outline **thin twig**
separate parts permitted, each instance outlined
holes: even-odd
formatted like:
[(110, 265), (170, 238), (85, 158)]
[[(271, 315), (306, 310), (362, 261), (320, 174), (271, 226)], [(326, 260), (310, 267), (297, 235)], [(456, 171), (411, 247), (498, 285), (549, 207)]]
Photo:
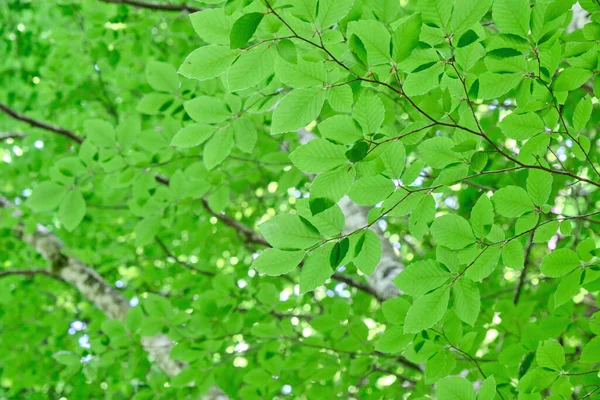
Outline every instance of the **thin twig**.
[(101, 2), (115, 4), (120, 4), (132, 6), (138, 8), (154, 10), (165, 11), (186, 12), (191, 13), (201, 11), (205, 9), (185, 4), (165, 4), (153, 2), (148, 2), (136, 0), (98, 0)]

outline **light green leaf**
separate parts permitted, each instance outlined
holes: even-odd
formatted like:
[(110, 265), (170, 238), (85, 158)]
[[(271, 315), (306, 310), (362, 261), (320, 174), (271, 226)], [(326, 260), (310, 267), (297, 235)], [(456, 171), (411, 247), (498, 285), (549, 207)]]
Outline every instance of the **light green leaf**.
[(37, 212), (51, 210), (57, 207), (61, 202), (65, 196), (66, 192), (65, 187), (56, 183), (50, 181), (46, 181), (36, 186), (33, 190), (26, 203), (28, 207)]
[(558, 286), (554, 295), (554, 308), (557, 308), (564, 304), (573, 298), (573, 297), (580, 292), (581, 272), (576, 270), (560, 279)]
[(393, 50), (393, 59), (396, 63), (400, 63), (410, 56), (412, 52), (417, 46), (421, 32), (422, 21), (421, 14), (417, 13), (409, 16), (401, 20), (395, 29), (392, 36)]
[(228, 119), (233, 117), (232, 113), (223, 99), (209, 96), (199, 96), (185, 102), (184, 105), (185, 110), (189, 116), (197, 122), (211, 124), (216, 123), (220, 123)]
[(484, 238), (489, 232), (494, 221), (494, 211), (492, 203), (487, 195), (483, 194), (477, 201), (471, 212), (470, 222), (475, 236), (479, 238)]
[(479, 389), (477, 396), (477, 400), (494, 400), (496, 395), (496, 382), (493, 375), (485, 379)]
[(453, 286), (454, 304), (454, 310), (456, 314), (461, 320), (473, 327), (480, 311), (480, 292), (476, 283), (469, 279), (462, 278), (457, 280)]
[(314, 245), (320, 241), (320, 235), (317, 229), (306, 220), (297, 215), (285, 214), (276, 216), (259, 225), (259, 230), (268, 242), (274, 247), (281, 249), (304, 249)]
[(467, 379), (460, 377), (449, 377), (441, 380), (436, 384), (436, 392), (438, 400), (476, 400), (476, 395), (472, 384)]
[(155, 90), (172, 93), (177, 91), (179, 84), (177, 77), (177, 71), (171, 64), (162, 62), (151, 61), (146, 64), (146, 78), (150, 86)]
[(475, 242), (476, 240), (474, 236), (470, 225), (464, 218), (453, 214), (447, 214), (435, 219), (431, 227), (431, 232), (438, 245), (444, 246), (454, 250), (459, 250)]
[(331, 252), (334, 245), (330, 242), (310, 253), (301, 270), (300, 277), (300, 295), (313, 290), (322, 285), (333, 275), (334, 271), (331, 267), (329, 261)]
[(580, 100), (576, 107), (574, 111), (573, 118), (573, 125), (577, 131), (582, 131), (589, 120), (593, 109), (593, 105), (591, 97), (586, 95), (585, 97)]
[(374, 176), (366, 176), (359, 179), (353, 184), (348, 193), (348, 195), (355, 203), (363, 205), (373, 205), (384, 200), (396, 189), (392, 180), (381, 175), (376, 175)]
[(572, 271), (574, 269), (579, 266), (580, 262), (578, 255), (572, 250), (565, 248), (558, 249), (545, 256), (540, 267), (541, 272), (548, 277), (557, 278), (561, 277)]
[(245, 52), (241, 53), (237, 59), (230, 67), (227, 74), (229, 90), (233, 92), (249, 88), (257, 84), (262, 80), (267, 78), (273, 71), (275, 62), (277, 55), (276, 47), (271, 45), (271, 43), (263, 43)]
[(366, 230), (364, 234), (358, 239), (355, 249), (354, 249), (356, 256), (353, 261), (356, 267), (363, 273), (369, 275), (374, 272), (380, 260), (382, 252), (381, 242), (378, 236), (372, 230)]
[(497, 191), (492, 197), (496, 213), (502, 216), (510, 218), (517, 218), (524, 214), (533, 210), (533, 204), (530, 199), (528, 193), (523, 188), (515, 186), (505, 186)]
[(333, 144), (327, 140), (317, 138), (299, 147), (290, 154), (290, 158), (293, 164), (299, 169), (307, 173), (319, 173), (328, 171), (347, 163), (347, 159), (345, 153), (347, 149), (343, 146)]
[(492, 0), (456, 0), (454, 6), (450, 22), (453, 32), (457, 34), (467, 30), (470, 27), (476, 23), (480, 22), (488, 11), (492, 3)]
[(275, 65), (275, 74), (283, 83), (294, 88), (306, 88), (316, 86), (322, 86), (327, 79), (327, 74), (323, 62), (308, 62), (299, 57), (296, 64), (290, 63), (281, 58), (278, 58)]
[(190, 19), (193, 27), (199, 37), (208, 43), (212, 44), (229, 45), (230, 34), (235, 18), (234, 16), (226, 15), (223, 8), (217, 8), (213, 9), (207, 9), (191, 14)]
[(436, 169), (441, 169), (452, 163), (458, 162), (461, 160), (458, 154), (452, 150), (455, 144), (450, 138), (438, 136), (424, 141), (418, 148), (419, 154), (426, 164)]
[(318, 175), (311, 184), (310, 191), (312, 198), (326, 198), (334, 202), (339, 201), (348, 191), (354, 182), (355, 172), (354, 168), (349, 169), (343, 166), (331, 171), (329, 171)]
[(597, 363), (600, 358), (600, 336), (596, 336), (586, 344), (583, 348), (580, 359), (584, 363)]
[(387, 354), (398, 354), (402, 352), (409, 344), (413, 339), (413, 335), (408, 334), (404, 334), (403, 329), (399, 327), (391, 325), (387, 326), (382, 336), (378, 341), (375, 348), (377, 352), (378, 351)]
[(531, 138), (539, 133), (544, 132), (544, 123), (540, 117), (533, 112), (530, 112), (525, 114), (517, 114), (513, 113), (507, 116), (500, 122), (499, 126), (505, 136), (517, 140), (525, 140)]
[(507, 267), (520, 270), (524, 268), (524, 249), (522, 244), (517, 240), (511, 240), (502, 247), (502, 258), (504, 263)]
[(172, 139), (171, 146), (186, 148), (198, 146), (206, 141), (216, 132), (216, 127), (204, 124), (190, 124), (179, 130)]
[(579, 68), (568, 68), (561, 71), (558, 75), (553, 81), (551, 86), (553, 90), (557, 92), (574, 90), (582, 86), (585, 82), (589, 80), (592, 75), (592, 72), (588, 70)]
[(446, 312), (448, 305), (450, 290), (446, 287), (442, 287), (417, 299), (410, 308), (406, 316), (404, 328), (404, 333), (417, 333), (423, 330), (431, 328), (440, 321)]
[(367, 57), (369, 65), (373, 65), (388, 64), (390, 61), (390, 35), (385, 26), (381, 23), (375, 20), (361, 20), (348, 23), (348, 37), (353, 33), (357, 35), (364, 45), (367, 52)]
[(435, 260), (424, 260), (411, 263), (393, 280), (394, 284), (403, 292), (414, 297), (419, 296), (439, 287), (447, 281), (450, 276), (449, 271), (440, 266)]
[(351, 88), (346, 85), (341, 86), (335, 86), (327, 89), (326, 93), (328, 102), (331, 107), (336, 111), (343, 113), (347, 113), (351, 112), (353, 100), (353, 93)]
[(549, 172), (538, 169), (530, 169), (528, 173), (527, 186), (527, 191), (534, 204), (541, 207), (548, 202), (552, 189), (553, 177)]
[(204, 148), (203, 153), (203, 158), (206, 169), (210, 171), (222, 163), (230, 154), (233, 147), (233, 133), (229, 130), (217, 132), (209, 139)]
[(252, 263), (252, 268), (256, 269), (259, 272), (267, 275), (274, 276), (285, 274), (295, 269), (304, 257), (305, 253), (304, 251), (284, 251), (277, 249), (267, 249), (260, 254)]
[(319, 4), (317, 17), (317, 21), (321, 28), (327, 28), (337, 23), (348, 14), (353, 5), (353, 0), (320, 0)]
[(363, 91), (353, 109), (352, 116), (360, 125), (366, 135), (373, 135), (379, 130), (383, 122), (385, 115), (384, 105), (378, 95), (369, 91)]
[(86, 203), (80, 190), (76, 188), (67, 192), (59, 207), (59, 220), (68, 231), (73, 231), (82, 221), (86, 213)]
[(87, 120), (84, 122), (83, 129), (85, 135), (91, 142), (97, 146), (102, 147), (113, 147), (116, 143), (115, 139), (116, 137), (115, 130), (111, 124), (103, 120), (97, 119), (93, 119), (91, 120)]
[(323, 121), (318, 124), (319, 129), (323, 137), (329, 140), (343, 144), (352, 144), (364, 138), (356, 122), (348, 115), (336, 115)]
[(232, 50), (225, 46), (213, 45), (209, 45), (197, 49), (188, 55), (180, 67), (178, 73), (188, 78), (202, 81), (214, 78), (219, 76), (226, 72), (234, 60), (236, 55)]
[(526, 0), (495, 0), (493, 6), (492, 14), (495, 26), (504, 34), (512, 34), (527, 38), (529, 32), (531, 8), (529, 2)]
[(540, 343), (537, 349), (536, 354), (536, 361), (539, 367), (546, 368), (555, 371), (560, 371), (562, 367), (565, 363), (565, 356), (564, 351), (562, 347), (557, 341), (553, 340), (547, 340)]
[(487, 100), (497, 99), (505, 95), (518, 85), (522, 78), (521, 74), (501, 74), (488, 71), (479, 76), (479, 82), (478, 99)]
[(319, 116), (325, 99), (325, 91), (319, 89), (298, 89), (291, 92), (286, 95), (277, 106), (273, 114), (271, 129), (271, 134), (286, 133), (305, 127)]

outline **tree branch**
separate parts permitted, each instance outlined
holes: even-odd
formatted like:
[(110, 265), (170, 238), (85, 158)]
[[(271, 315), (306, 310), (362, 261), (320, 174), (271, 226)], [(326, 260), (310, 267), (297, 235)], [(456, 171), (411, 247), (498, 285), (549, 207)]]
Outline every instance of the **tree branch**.
[(0, 103), (0, 110), (11, 117), (15, 119), (26, 123), (32, 126), (49, 131), (53, 132), (57, 134), (65, 137), (79, 144), (83, 143), (83, 138), (79, 137), (75, 133), (64, 128), (31, 118), (23, 114), (19, 113), (6, 105)]
[(0, 142), (3, 141), (10, 139), (21, 139), (26, 137), (26, 135), (25, 134), (17, 133), (0, 133)]
[(201, 11), (205, 9), (192, 6), (185, 4), (165, 4), (153, 2), (148, 2), (136, 0), (99, 0), (100, 2), (114, 4), (120, 4), (132, 6), (138, 8), (154, 10), (161, 11), (167, 11), (186, 12), (191, 13)]

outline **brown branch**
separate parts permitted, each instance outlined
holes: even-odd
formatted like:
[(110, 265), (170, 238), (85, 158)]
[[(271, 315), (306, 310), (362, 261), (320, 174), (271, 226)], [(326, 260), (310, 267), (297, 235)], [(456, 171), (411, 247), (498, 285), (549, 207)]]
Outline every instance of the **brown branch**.
[(31, 118), (23, 114), (19, 113), (11, 108), (1, 103), (0, 104), (0, 110), (11, 117), (15, 119), (26, 123), (34, 127), (40, 128), (57, 134), (65, 137), (79, 144), (83, 143), (83, 138), (79, 137), (75, 133), (64, 128)]
[(0, 142), (3, 141), (10, 139), (21, 139), (26, 137), (26, 135), (25, 134), (17, 133), (0, 133)]
[(165, 4), (153, 2), (148, 2), (136, 0), (98, 0), (101, 2), (113, 4), (120, 4), (127, 5), (139, 8), (162, 11), (167, 11), (186, 12), (191, 13), (204, 10), (204, 9), (185, 4)]
[(533, 238), (536, 230), (533, 230), (530, 235), (530, 240), (525, 252), (524, 259), (524, 266), (520, 276), (518, 284), (513, 298), (513, 302), (515, 305), (518, 304), (526, 278), (527, 267), (529, 260), (530, 254), (534, 243)]

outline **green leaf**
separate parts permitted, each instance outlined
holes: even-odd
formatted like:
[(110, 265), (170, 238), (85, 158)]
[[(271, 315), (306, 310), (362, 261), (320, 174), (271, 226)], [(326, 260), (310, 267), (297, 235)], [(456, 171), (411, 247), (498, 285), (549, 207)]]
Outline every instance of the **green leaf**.
[(50, 181), (46, 181), (36, 186), (26, 202), (27, 206), (37, 212), (42, 211), (46, 211), (54, 209), (59, 205), (65, 196), (66, 192), (66, 187)]
[(209, 139), (204, 148), (203, 153), (203, 158), (206, 169), (210, 171), (222, 163), (230, 154), (233, 147), (233, 133), (229, 130), (225, 130), (216, 133)]
[(277, 106), (273, 114), (273, 118), (271, 128), (271, 134), (290, 132), (305, 127), (319, 116), (325, 100), (325, 92), (320, 89), (297, 89), (287, 94)]
[(367, 91), (363, 91), (363, 92), (356, 103), (352, 112), (352, 116), (360, 125), (366, 135), (372, 135), (378, 132), (383, 122), (385, 115), (385, 111), (383, 103), (377, 94)]
[(502, 74), (486, 71), (479, 78), (478, 99), (487, 100), (497, 99), (505, 95), (518, 85), (523, 78), (520, 74)]
[(319, 3), (317, 18), (318, 25), (323, 28), (327, 28), (337, 23), (348, 14), (353, 4), (353, 0), (321, 0)]
[(86, 213), (86, 203), (80, 190), (76, 188), (67, 192), (59, 207), (59, 220), (68, 231), (73, 231), (82, 221)]
[(483, 194), (477, 201), (471, 212), (470, 223), (476, 237), (483, 238), (488, 234), (494, 221), (494, 211), (492, 203), (487, 195)]
[(485, 379), (481, 385), (477, 394), (477, 400), (494, 400), (496, 395), (496, 382), (493, 375)]
[(386, 175), (395, 179), (400, 179), (405, 166), (406, 158), (406, 151), (404, 145), (399, 141), (391, 141), (393, 142), (388, 142), (382, 145), (382, 153), (380, 157), (386, 169)]
[(131, 307), (127, 312), (125, 319), (125, 326), (130, 333), (136, 333), (140, 329), (141, 323), (144, 317), (141, 307), (137, 306), (135, 307)]
[(367, 57), (369, 65), (373, 65), (388, 64), (390, 61), (390, 35), (385, 26), (381, 23), (375, 20), (361, 20), (348, 23), (348, 36), (353, 33), (357, 35), (364, 45), (367, 52)]
[(330, 257), (330, 266), (335, 269), (340, 265), (342, 261), (346, 256), (348, 252), (350, 243), (348, 237), (336, 242), (331, 252)]
[(557, 233), (559, 226), (559, 221), (550, 221), (539, 226), (536, 230), (533, 239), (533, 243), (542, 243), (547, 242)]
[(448, 305), (450, 290), (446, 287), (442, 287), (417, 299), (410, 308), (406, 316), (404, 328), (404, 333), (417, 333), (423, 330), (431, 328), (440, 321), (446, 312)]
[(266, 249), (252, 262), (252, 268), (256, 269), (259, 272), (271, 276), (276, 276), (285, 274), (295, 269), (302, 260), (305, 254), (304, 251), (284, 251), (277, 249)]
[(530, 30), (529, 25), (531, 10), (529, 2), (526, 0), (494, 0), (493, 9), (492, 13), (495, 26), (504, 34), (512, 34), (527, 38)]
[(352, 90), (349, 86), (346, 85), (342, 86), (335, 86), (327, 89), (326, 93), (328, 102), (331, 107), (336, 111), (343, 113), (349, 113), (352, 108), (353, 98), (353, 94)]
[(325, 120), (318, 124), (318, 127), (322, 136), (329, 140), (343, 144), (352, 144), (364, 138), (356, 122), (348, 115), (336, 115)]
[(354, 180), (355, 174), (354, 168), (348, 169), (345, 165), (334, 170), (320, 174), (315, 178), (311, 184), (310, 190), (311, 198), (326, 198), (334, 202), (339, 201), (347, 192), (350, 188)]
[(527, 191), (534, 204), (541, 207), (548, 202), (552, 189), (553, 177), (549, 172), (538, 169), (530, 169), (528, 173), (527, 186)]
[(80, 357), (75, 354), (71, 352), (62, 350), (55, 353), (54, 352), (53, 358), (59, 363), (66, 366), (72, 366), (81, 364), (81, 357)]
[(558, 249), (545, 256), (540, 267), (541, 272), (548, 277), (557, 278), (564, 276), (579, 266), (580, 262), (578, 255), (573, 250), (562, 248), (563, 249)]
[(465, 272), (465, 276), (474, 281), (480, 281), (488, 277), (494, 270), (498, 263), (500, 255), (500, 244), (487, 246), (483, 249)]
[(539, 133), (544, 132), (544, 123), (540, 117), (533, 112), (530, 112), (525, 114), (517, 114), (513, 113), (505, 117), (500, 123), (500, 128), (505, 136), (517, 140), (525, 140), (531, 138)]
[(580, 87), (592, 77), (592, 72), (584, 69), (576, 68), (568, 68), (561, 71), (558, 75), (553, 81), (551, 87), (554, 91), (558, 92), (565, 91), (571, 91), (576, 89)]
[(546, 368), (558, 372), (560, 371), (565, 363), (565, 356), (564, 351), (562, 347), (557, 341), (553, 340), (547, 340), (540, 343), (537, 349), (536, 354), (536, 361), (539, 367)]
[(226, 46), (212, 45), (208, 45), (197, 49), (188, 55), (179, 68), (178, 73), (186, 78), (195, 79), (202, 81), (217, 77), (225, 73), (235, 59), (236, 54)]
[(281, 249), (304, 249), (312, 246), (320, 241), (320, 235), (316, 228), (310, 225), (307, 221), (296, 215), (285, 214), (276, 216), (259, 225), (259, 230), (268, 242), (274, 247)]
[(393, 326), (387, 326), (382, 336), (378, 341), (375, 348), (377, 352), (378, 351), (387, 354), (398, 354), (402, 352), (409, 345), (413, 338), (413, 335), (403, 333), (403, 328), (391, 325)]
[(271, 43), (264, 43), (258, 45), (247, 51), (240, 54), (239, 56), (229, 69), (227, 75), (229, 90), (233, 92), (243, 90), (258, 84), (262, 80), (267, 78), (273, 71), (277, 53), (275, 46), (271, 46)]
[(492, 199), (496, 213), (502, 216), (510, 218), (516, 218), (528, 212), (533, 211), (533, 204), (527, 192), (523, 188), (515, 186), (505, 186), (497, 191), (492, 197)]
[(290, 159), (297, 168), (307, 173), (319, 173), (328, 171), (347, 163), (346, 152), (346, 148), (340, 145), (336, 145), (324, 139), (314, 139), (299, 147), (290, 154)]
[(212, 44), (229, 45), (230, 33), (235, 19), (236, 18), (230, 15), (226, 15), (223, 8), (217, 8), (213, 9), (207, 9), (189, 15), (193, 27), (199, 37), (208, 43)]
[(591, 97), (586, 95), (585, 97), (580, 100), (575, 109), (573, 116), (573, 125), (577, 131), (582, 131), (585, 127), (589, 120), (592, 113), (593, 105)]
[(597, 363), (600, 358), (600, 336), (596, 336), (586, 344), (583, 348), (580, 359), (584, 363)]
[(523, 245), (517, 240), (511, 240), (502, 247), (502, 258), (504, 263), (507, 267), (520, 270), (524, 268), (524, 259), (525, 257)]
[(354, 251), (356, 256), (353, 261), (354, 265), (364, 274), (371, 275), (375, 270), (381, 258), (382, 250), (381, 242), (378, 236), (372, 230), (366, 230), (358, 240)]
[(424, 95), (440, 85), (440, 76), (443, 72), (442, 66), (438, 63), (437, 63), (427, 68), (419, 71), (410, 73), (407, 77), (404, 83), (403, 88), (407, 95), (412, 96)]
[(84, 122), (83, 129), (85, 135), (91, 142), (97, 146), (102, 147), (113, 147), (116, 143), (116, 135), (113, 126), (109, 123), (103, 120), (95, 119), (87, 120)]
[(278, 57), (275, 67), (276, 76), (285, 84), (294, 88), (306, 88), (316, 86), (322, 86), (327, 79), (327, 75), (324, 64), (321, 62), (309, 62), (299, 58), (295, 64), (290, 63)]
[(198, 146), (205, 142), (214, 134), (216, 130), (214, 126), (203, 124), (190, 124), (179, 130), (171, 140), (171, 146), (186, 148)]
[(300, 295), (313, 290), (322, 285), (333, 275), (334, 271), (330, 266), (330, 262), (329, 261), (333, 246), (333, 243), (327, 243), (311, 252), (305, 262), (301, 270), (300, 277)]
[(417, 13), (409, 16), (403, 19), (399, 22), (392, 35), (393, 51), (392, 50), (393, 59), (396, 63), (400, 63), (410, 56), (413, 51), (417, 46), (421, 32), (422, 21), (421, 14)]
[(418, 150), (421, 157), (426, 163), (428, 165), (436, 169), (440, 169), (444, 168), (448, 165), (461, 161), (461, 160), (458, 154), (452, 150), (455, 144), (452, 140), (446, 137), (435, 137), (424, 141), (424, 142), (418, 146)]
[(258, 137), (258, 133), (256, 127), (252, 121), (248, 118), (242, 117), (243, 118), (238, 118), (232, 121), (231, 126), (234, 132), (235, 144), (237, 148), (246, 153), (251, 153), (254, 151), (257, 141)]
[(366, 176), (359, 179), (353, 184), (348, 193), (348, 195), (355, 203), (363, 205), (373, 205), (386, 199), (395, 189), (395, 187), (392, 180), (381, 175), (377, 175), (373, 176)]
[(232, 113), (225, 101), (216, 97), (204, 96), (200, 96), (185, 102), (184, 105), (185, 110), (189, 116), (197, 122), (211, 124), (216, 123), (220, 123), (228, 119), (233, 117)]
[(476, 395), (472, 384), (467, 379), (460, 377), (448, 377), (437, 382), (436, 389), (437, 398), (441, 400), (476, 400)]
[(382, 304), (382, 311), (385, 318), (390, 324), (400, 325), (404, 324), (406, 314), (411, 305), (407, 300), (401, 297), (397, 297), (384, 301)]
[(354, 144), (352, 148), (345, 153), (347, 157), (350, 162), (355, 163), (363, 160), (368, 153), (369, 149), (369, 145), (368, 142), (361, 141)]
[(447, 214), (435, 219), (431, 227), (431, 232), (438, 245), (444, 246), (454, 250), (459, 250), (475, 242), (476, 240), (474, 236), (470, 225), (464, 218), (453, 214)]
[(146, 64), (146, 78), (149, 84), (154, 90), (172, 93), (177, 92), (179, 85), (177, 77), (177, 71), (171, 64), (162, 62), (151, 61)]
[(571, 273), (561, 278), (555, 293), (554, 294), (554, 308), (557, 308), (569, 301), (577, 294), (579, 293), (582, 273), (576, 270)]
[(420, 296), (430, 291), (439, 287), (447, 281), (451, 274), (434, 260), (424, 260), (411, 263), (393, 280), (394, 284), (403, 292), (412, 296)]
[(231, 49), (243, 48), (253, 36), (263, 18), (263, 13), (247, 13), (236, 20), (232, 27), (230, 35), (230, 45)]
[(153, 241), (158, 231), (161, 222), (160, 218), (152, 217), (148, 217), (139, 221), (136, 225), (134, 229), (136, 246), (144, 246), (148, 244)]
[(453, 286), (454, 304), (454, 310), (456, 314), (461, 320), (473, 327), (475, 323), (480, 310), (480, 292), (476, 283), (469, 279), (462, 278), (457, 280)]
[(476, 23), (480, 22), (488, 11), (492, 3), (492, 0), (455, 0), (451, 21), (450, 22), (453, 32), (457, 34), (466, 30)]

